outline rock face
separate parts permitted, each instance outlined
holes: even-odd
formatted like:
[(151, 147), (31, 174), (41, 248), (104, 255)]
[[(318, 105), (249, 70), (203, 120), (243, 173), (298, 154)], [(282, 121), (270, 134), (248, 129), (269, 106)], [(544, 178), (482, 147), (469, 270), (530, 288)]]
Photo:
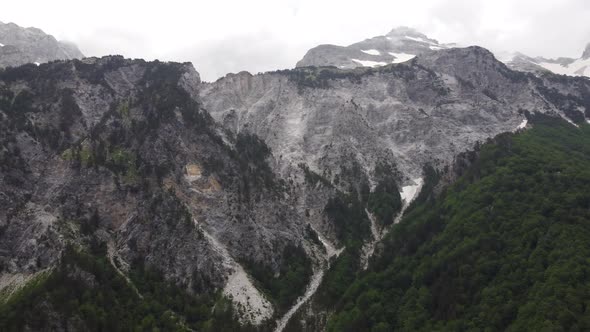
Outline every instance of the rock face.
[[(371, 69), (340, 70), (327, 68), (301, 68), (289, 71), (252, 75), (245, 73), (230, 75), (201, 89), (201, 100), (213, 117), (235, 132), (251, 132), (260, 136), (271, 147), (282, 173), (287, 174), (299, 163), (305, 163), (313, 169), (333, 180), (337, 179), (341, 163), (356, 161), (370, 178), (376, 163), (384, 159), (394, 161), (407, 179), (418, 177), (424, 164), (429, 163), (441, 168), (450, 163), (455, 155), (501, 132), (514, 130), (525, 118), (525, 112), (552, 112), (567, 116), (573, 121), (584, 121), (584, 111), (590, 108), (588, 101), (588, 82), (575, 80), (573, 86), (563, 83), (554, 76), (543, 80), (530, 75), (512, 71), (499, 61), (487, 50), (477, 47), (457, 48), (426, 53), (408, 62)], [(580, 97), (574, 106), (561, 104), (560, 98), (566, 98), (567, 92)]]
[(243, 307), (244, 319), (257, 324), (271, 317), (273, 310), (267, 299), (255, 287), (241, 266), (242, 262), (251, 262), (265, 267), (276, 273), (286, 246), (304, 246), (305, 219), (295, 208), (291, 187), (276, 176), (267, 164), (269, 156), (265, 144), (252, 137), (227, 135), (191, 95), (198, 95), (200, 80), (192, 65), (128, 60), (118, 57), (103, 57), (10, 68), (0, 72), (0, 273), (3, 287), (11, 287), (9, 280), (17, 280), (54, 266), (67, 243), (88, 246), (97, 241), (108, 245), (110, 258), (124, 271), (137, 262), (155, 267), (169, 280), (184, 287), (190, 292), (211, 292), (218, 288)]
[(358, 67), (373, 67), (380, 66), (392, 63), (399, 63), (407, 61), (416, 56), (421, 54), (451, 47), (451, 45), (442, 44), (413, 29), (405, 27), (402, 27), (391, 30), (386, 36), (379, 36), (356, 43), (345, 47), (333, 45), (321, 45), (311, 49), (306, 54), (297, 64), (297, 67), (316, 66), (333, 66), (343, 69), (348, 69)]
[[(0, 287), (11, 290), (37, 273), (51, 269), (68, 243), (83, 247), (106, 245), (110, 261), (123, 274), (138, 263), (158, 268), (166, 279), (194, 293), (218, 291), (232, 298), (244, 321), (260, 324), (278, 316), (277, 310), (248, 274), (260, 266), (275, 276), (280, 273), (287, 248), (300, 248), (315, 261), (311, 289), (318, 286), (330, 256), (336, 255), (346, 243), (338, 233), (338, 225), (326, 215), (327, 202), (338, 194), (359, 193), (370, 191), (380, 181), (377, 169), (386, 169), (399, 186), (405, 204), (421, 184), (423, 167), (428, 164), (442, 170), (452, 164), (456, 155), (497, 134), (525, 128), (527, 114), (535, 112), (556, 114), (578, 124), (590, 117), (590, 83), (588, 79), (514, 72), (481, 47), (468, 47), (425, 52), (409, 61), (377, 67), (347, 69), (307, 67), (255, 75), (244, 72), (227, 76), (214, 83), (202, 83), (191, 64), (148, 62), (117, 57), (91, 58), (9, 68), (0, 70)], [(347, 201), (364, 211), (360, 197)], [(370, 223), (366, 221), (367, 238), (371, 236)], [(288, 314), (280, 326), (287, 324)], [(305, 298), (313, 298), (312, 290)]]
[(57, 41), (53, 36), (45, 34), (42, 30), (35, 28), (23, 28), (13, 23), (4, 23), (0, 22), (0, 67), (17, 66), (28, 63), (43, 63), (55, 60), (63, 60), (79, 58), (83, 58), (84, 56), (75, 45)]
[[(395, 165), (398, 171), (398, 187), (403, 189), (401, 195), (405, 200), (411, 188), (417, 188), (422, 184), (424, 165), (431, 165), (443, 172), (454, 165), (456, 156), (503, 132), (522, 130), (527, 127), (527, 115), (536, 112), (561, 116), (573, 123), (582, 123), (590, 117), (590, 82), (585, 79), (548, 74), (541, 77), (512, 70), (496, 59), (492, 53), (480, 47), (446, 49), (424, 53), (407, 62), (371, 68), (339, 69), (332, 67), (306, 67), (255, 75), (246, 72), (228, 75), (214, 83), (202, 84), (200, 91), (200, 100), (213, 117), (233, 133), (253, 133), (262, 138), (273, 152), (276, 171), (286, 179), (300, 179), (302, 163), (344, 192), (358, 187), (365, 178), (373, 189), (378, 182), (377, 167), (383, 164)], [(304, 187), (296, 187), (296, 196), (300, 197), (300, 211), (310, 211), (310, 223), (326, 238), (335, 240), (334, 226), (322, 219), (313, 217), (321, 213), (330, 194)], [(314, 311), (314, 305), (308, 301), (301, 314), (321, 321), (326, 312)], [(313, 330), (322, 330), (322, 326), (314, 326)]]
[(541, 57), (532, 57), (519, 53), (513, 54), (505, 59), (506, 64), (511, 68), (515, 70), (525, 71), (537, 73), (542, 72), (551, 72), (562, 75), (575, 76), (583, 76), (590, 77), (590, 44), (588, 44), (581, 57), (577, 59), (571, 58), (565, 58), (549, 59)]

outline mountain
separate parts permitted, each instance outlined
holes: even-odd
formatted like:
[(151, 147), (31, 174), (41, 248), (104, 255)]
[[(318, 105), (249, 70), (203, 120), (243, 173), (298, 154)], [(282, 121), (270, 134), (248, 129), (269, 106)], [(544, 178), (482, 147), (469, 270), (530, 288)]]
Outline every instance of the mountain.
[[(590, 126), (585, 124), (577, 128), (562, 120), (537, 115), (531, 117), (532, 129), (514, 134), (501, 135), (460, 158), (470, 162), (459, 167), (462, 176), (440, 196), (426, 195), (413, 206), (404, 219), (385, 240), (379, 256), (369, 271), (361, 275), (336, 298), (336, 313), (329, 319), (327, 331), (378, 331), (409, 330), (413, 331), (476, 330), (520, 331), (527, 330), (590, 330), (590, 318), (587, 305), (590, 288), (590, 267), (586, 264), (590, 251), (586, 244), (590, 239), (590, 198), (586, 188), (590, 181)], [(305, 324), (293, 330), (305, 330)]]
[[(405, 62), (419, 55), (435, 51), (456, 47), (456, 44), (441, 44), (436, 40), (430, 38), (414, 29), (406, 27), (399, 27), (390, 31), (387, 35), (374, 37), (348, 46), (320, 45), (309, 50), (301, 60), (297, 62), (296, 67), (318, 66), (334, 66), (341, 69), (350, 69), (360, 67), (372, 67), (383, 66), (388, 64)], [(496, 57), (514, 70), (537, 73), (550, 72), (562, 75), (575, 76), (590, 76), (590, 44), (588, 44), (581, 58), (576, 59), (570, 58), (547, 59), (542, 57), (531, 57), (518, 52), (514, 53), (507, 53), (500, 50), (495, 53)]]
[[(338, 179), (340, 164), (356, 163), (371, 182), (373, 169), (383, 159), (394, 161), (407, 183), (421, 175), (423, 165), (429, 163), (441, 169), (451, 162), (456, 154), (502, 132), (514, 130), (525, 118), (526, 112), (538, 111), (559, 114), (576, 123), (584, 122), (590, 111), (588, 84), (585, 80), (564, 79), (554, 76), (542, 79), (529, 74), (512, 71), (496, 59), (491, 52), (479, 47), (448, 49), (426, 53), (407, 62), (372, 68), (358, 68), (347, 70), (324, 67), (306, 67), (257, 75), (245, 73), (231, 74), (211, 84), (205, 84), (201, 90), (201, 97), (205, 107), (213, 117), (234, 132), (251, 132), (262, 138), (274, 152), (280, 171), (288, 175), (301, 162), (332, 180)], [(569, 100), (567, 93), (577, 96)]]
[[(193, 315), (185, 325), (198, 330), (207, 326), (213, 330), (211, 308), (235, 308), (243, 324), (263, 325), (302, 292), (311, 275), (311, 261), (303, 246), (312, 247), (303, 214), (298, 213), (291, 185), (275, 175), (268, 164), (269, 150), (263, 142), (251, 135), (228, 135), (214, 122), (197, 98), (201, 83), (198, 74), (190, 64), (147, 62), (113, 56), (35, 65), (31, 64), (0, 71), (1, 148), (0, 161), (0, 264), (2, 300), (11, 299), (0, 311), (0, 330), (40, 329), (53, 323), (57, 329), (70, 327), (77, 330), (93, 329), (120, 321), (123, 326), (139, 326), (150, 309), (152, 315), (164, 315), (171, 303), (176, 303), (175, 316)], [(252, 271), (273, 278), (256, 287), (248, 275)], [(11, 315), (24, 305), (27, 311), (16, 318)], [(120, 304), (104, 307), (104, 298)], [(81, 307), (67, 307), (70, 301), (79, 301)], [(126, 316), (128, 301), (135, 309)], [(219, 324), (232, 324), (233, 320), (221, 319)], [(79, 285), (69, 293), (69, 284)], [(87, 288), (93, 295), (84, 295)], [(47, 293), (41, 289), (56, 289)]]
[(29, 63), (43, 63), (55, 60), (63, 60), (79, 58), (85, 57), (74, 44), (57, 41), (53, 36), (45, 34), (42, 30), (35, 28), (23, 28), (13, 23), (4, 23), (0, 22), (0, 67), (17, 66)]
[(508, 66), (516, 70), (535, 72), (552, 72), (557, 74), (573, 76), (585, 76), (590, 77), (590, 44), (588, 44), (581, 57), (577, 59), (569, 58), (548, 59), (541, 57), (531, 57), (518, 53), (509, 56), (504, 60)]
[[(149, 62), (112, 56), (0, 69), (0, 330), (174, 330), (237, 331), (300, 330), (302, 320), (314, 332), (335, 326), (351, 307), (342, 308), (339, 303), (371, 303), (371, 296), (353, 297), (366, 288), (361, 276), (389, 265), (397, 252), (388, 243), (414, 218), (430, 218), (429, 214), (412, 217), (418, 210), (415, 204), (444, 199), (447, 188), (460, 188), (465, 170), (478, 159), (468, 152), (509, 133), (534, 130), (545, 116), (562, 119), (572, 142), (582, 144), (575, 131), (587, 131), (590, 114), (590, 82), (585, 78), (514, 72), (481, 46), (426, 51), (407, 61), (370, 68), (303, 67), (254, 75), (244, 72), (229, 75), (212, 83), (201, 82), (198, 72), (188, 63)], [(555, 181), (571, 176), (584, 184), (585, 174), (574, 168), (585, 151), (576, 147), (560, 157), (562, 162), (540, 159), (546, 165), (536, 175)], [(540, 188), (502, 176), (504, 168), (519, 169), (514, 160), (500, 159), (497, 178), (509, 184), (497, 201), (522, 202), (515, 192)], [(576, 190), (557, 211), (586, 205), (586, 196)], [(514, 143), (505, 148), (535, 160), (539, 156)], [(452, 217), (449, 204), (463, 201), (459, 197), (433, 210)], [(450, 248), (463, 239), (460, 231), (442, 243)], [(415, 233), (420, 243), (429, 239), (429, 229)], [(499, 225), (493, 239), (510, 237)], [(553, 193), (563, 192), (567, 182), (557, 182)], [(462, 285), (461, 275), (452, 274), (450, 282)], [(497, 171), (486, 167), (475, 180)], [(385, 318), (374, 322), (391, 324)], [(426, 258), (416, 256), (417, 265)], [(495, 211), (487, 206), (479, 211)]]
[(390, 31), (387, 35), (374, 37), (345, 47), (333, 45), (321, 45), (309, 50), (301, 60), (297, 63), (296, 67), (317, 66), (334, 66), (338, 68), (348, 69), (361, 66), (372, 67), (384, 65), (392, 63), (398, 63), (407, 61), (418, 55), (434, 50), (438, 50), (453, 47), (449, 44), (442, 44), (413, 29), (406, 27), (400, 27)]
[[(244, 72), (228, 75), (216, 82), (203, 85), (200, 94), (204, 106), (217, 121), (234, 133), (254, 133), (267, 143), (276, 159), (276, 171), (286, 178), (299, 179), (301, 171), (312, 172), (307, 186), (300, 187), (301, 210), (310, 216), (309, 221), (322, 237), (333, 243), (341, 250), (325, 272), (322, 281), (286, 324), (286, 330), (298, 331), (302, 329), (296, 322), (304, 321), (309, 331), (322, 330), (341, 297), (379, 246), (378, 242), (395, 226), (418, 193), (432, 186), (429, 179), (440, 171), (444, 183), (452, 183), (457, 178), (453, 171), (459, 154), (475, 147), (499, 134), (530, 128), (529, 121), (536, 112), (563, 118), (577, 126), (584, 126), (590, 115), (590, 82), (584, 79), (563, 77), (551, 74), (541, 77), (511, 70), (496, 59), (492, 53), (480, 47), (446, 49), (426, 53), (406, 62), (376, 67), (344, 70), (331, 67), (306, 67), (255, 75)], [(328, 200), (312, 193), (316, 190), (332, 186), (340, 190)]]

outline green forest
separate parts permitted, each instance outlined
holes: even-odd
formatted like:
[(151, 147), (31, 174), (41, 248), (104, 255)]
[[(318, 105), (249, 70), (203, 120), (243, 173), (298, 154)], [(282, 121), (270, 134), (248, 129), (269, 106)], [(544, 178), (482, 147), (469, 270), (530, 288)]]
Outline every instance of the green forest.
[(590, 191), (590, 126), (586, 124), (576, 127), (564, 121), (537, 114), (529, 117), (534, 128), (515, 134), (502, 134), (478, 148), (477, 157), (456, 182), (437, 196), (422, 193), (418, 202), (412, 205), (401, 223), (395, 226), (387, 237), (379, 257), (373, 261), (368, 271), (360, 274), (337, 301), (335, 311), (328, 323), (328, 331), (549, 331), (590, 331)]
[(134, 266), (130, 273), (130, 277), (137, 290), (130, 286), (127, 282), (113, 267), (106, 256), (106, 246), (97, 243), (90, 251), (85, 252), (70, 246), (65, 250), (59, 266), (50, 272), (41, 275), (21, 289), (6, 302), (0, 304), (0, 331), (47, 330), (59, 330), (64, 327), (71, 330), (92, 331), (222, 331), (249, 330), (248, 326), (240, 326), (235, 318), (231, 302), (218, 294), (190, 295), (183, 289), (165, 281), (158, 271), (139, 265)]

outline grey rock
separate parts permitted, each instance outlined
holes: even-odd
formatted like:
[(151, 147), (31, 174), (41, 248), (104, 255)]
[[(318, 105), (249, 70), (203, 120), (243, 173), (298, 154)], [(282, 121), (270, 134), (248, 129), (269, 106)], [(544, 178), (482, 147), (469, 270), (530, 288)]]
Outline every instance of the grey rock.
[[(121, 263), (123, 272), (138, 261), (160, 270), (168, 280), (184, 287), (190, 292), (211, 292), (223, 288), (240, 263), (251, 262), (278, 272), (285, 246), (306, 246), (304, 216), (298, 213), (294, 189), (269, 171), (273, 186), (256, 182), (244, 168), (240, 153), (235, 146), (237, 138), (216, 124), (198, 101), (200, 77), (191, 64), (148, 62), (112, 56), (10, 68), (0, 71), (0, 221), (0, 277), (33, 274), (56, 265), (66, 245), (72, 243), (84, 248), (90, 245), (92, 239), (108, 244), (112, 261)], [(99, 217), (99, 225), (90, 223), (95, 212)], [(260, 294), (248, 279), (251, 287), (248, 294)], [(270, 160), (255, 161), (261, 167), (274, 161)]]
[(63, 60), (79, 58), (85, 57), (74, 44), (57, 41), (53, 36), (45, 34), (42, 30), (35, 28), (23, 28), (13, 23), (4, 23), (0, 22), (0, 67), (17, 66), (29, 63), (43, 63), (56, 60)]
[(590, 43), (588, 43), (582, 55), (582, 59), (589, 59), (590, 57)]
[[(370, 69), (341, 70), (330, 68), (306, 68), (255, 75), (244, 73), (227, 76), (214, 83), (202, 85), (201, 98), (205, 107), (215, 119), (224, 123), (234, 132), (248, 131), (259, 135), (271, 148), (278, 162), (277, 170), (283, 174), (297, 173), (297, 164), (304, 163), (320, 174), (328, 174), (331, 181), (336, 178), (344, 160), (356, 160), (370, 179), (374, 167), (380, 160), (390, 160), (397, 164), (406, 179), (420, 176), (423, 164), (430, 163), (441, 169), (448, 165), (456, 154), (504, 131), (513, 131), (525, 118), (523, 111), (551, 112), (566, 116), (560, 106), (549, 103), (538, 91), (538, 85), (554, 87), (555, 83), (512, 71), (499, 61), (487, 50), (477, 47), (449, 49), (426, 53), (409, 62)], [(560, 85), (558, 89), (571, 90), (571, 94), (580, 95), (585, 91)]]

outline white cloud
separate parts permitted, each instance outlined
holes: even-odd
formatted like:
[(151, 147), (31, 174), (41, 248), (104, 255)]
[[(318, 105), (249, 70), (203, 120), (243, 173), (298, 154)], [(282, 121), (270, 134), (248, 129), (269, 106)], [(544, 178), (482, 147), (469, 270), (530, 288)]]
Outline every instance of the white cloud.
[(227, 72), (246, 70), (254, 72), (293, 67), (308, 49), (321, 43), (345, 45), (388, 32), (391, 28), (402, 25), (412, 26), (443, 42), (459, 42), (464, 45), (475, 44), (494, 49), (517, 50), (533, 55), (578, 57), (590, 38), (590, 3), (586, 0), (438, 0), (418, 1), (366, 0), (361, 2), (341, 0), (249, 0), (186, 1), (180, 0), (156, 1), (121, 1), (22, 0), (3, 3), (0, 21), (38, 27), (60, 39), (74, 41), (86, 55), (122, 54), (129, 57), (157, 58), (165, 60), (192, 61), (205, 80), (213, 80)]

